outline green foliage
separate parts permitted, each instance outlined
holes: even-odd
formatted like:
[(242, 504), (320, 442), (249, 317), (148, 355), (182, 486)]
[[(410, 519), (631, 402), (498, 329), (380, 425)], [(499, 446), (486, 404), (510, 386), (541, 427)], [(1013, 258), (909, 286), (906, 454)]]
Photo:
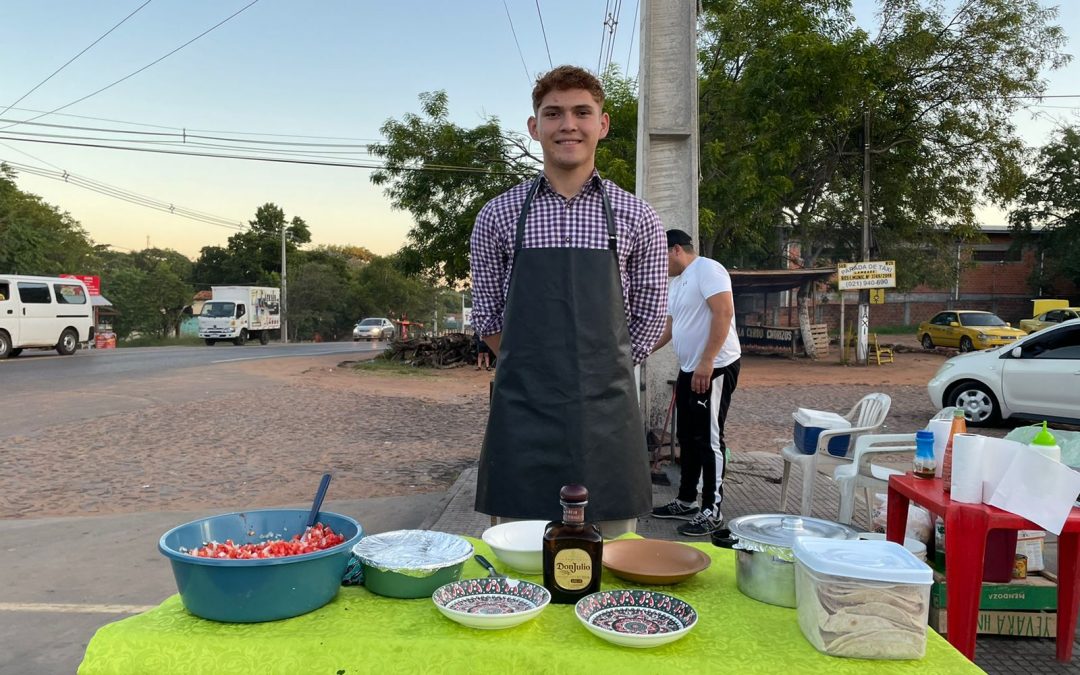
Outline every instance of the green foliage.
[(1043, 270), (1036, 270), (1031, 282), (1034, 291), (1049, 291), (1052, 295), (1055, 279), (1061, 277), (1080, 287), (1080, 127), (1064, 128), (1040, 151), (1034, 169), (1022, 185), (1020, 205), (1010, 216), (1010, 226), (1028, 243), (1033, 244), (1045, 263)]
[(298, 251), (298, 246), (311, 241), (310, 231), (305, 221), (297, 215), (287, 221), (284, 211), (274, 203), (266, 203), (256, 210), (255, 218), (248, 223), (248, 229), (230, 236), (226, 247), (204, 247), (195, 265), (194, 275), (200, 286), (221, 285), (252, 285), (279, 286), (281, 271), (281, 241), (283, 228), (285, 234), (287, 259)]
[(110, 300), (119, 313), (113, 320), (113, 330), (122, 341), (134, 332), (149, 338), (164, 339), (178, 336), (185, 309), (191, 304), (194, 291), (190, 283), (193, 266), (192, 262), (180, 253), (166, 249), (151, 248), (136, 252), (124, 253), (102, 251), (98, 254), (102, 261), (101, 278), (102, 294)]
[(94, 263), (93, 244), (81, 226), (70, 215), (43, 201), (40, 197), (20, 190), (15, 184), (16, 172), (6, 165), (0, 163), (0, 270), (10, 273), (53, 276), (65, 273), (86, 274)]

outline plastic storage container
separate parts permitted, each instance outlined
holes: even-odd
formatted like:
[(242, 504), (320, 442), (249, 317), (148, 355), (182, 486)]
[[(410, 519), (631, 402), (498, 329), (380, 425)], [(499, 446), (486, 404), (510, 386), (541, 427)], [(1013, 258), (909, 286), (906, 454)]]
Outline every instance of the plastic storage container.
[[(794, 429), (793, 433), (795, 445), (799, 451), (805, 454), (813, 454), (816, 450), (819, 435), (822, 431), (851, 428), (850, 422), (841, 415), (830, 412), (800, 408), (793, 414), (794, 424)], [(841, 435), (830, 439), (827, 448), (830, 454), (841, 456), (846, 455), (850, 440), (850, 435)]]
[(804, 636), (818, 651), (833, 656), (872, 659), (917, 659), (924, 657), (932, 577), (931, 569), (899, 544), (886, 541), (849, 541), (807, 538), (798, 538), (794, 545), (798, 623)]

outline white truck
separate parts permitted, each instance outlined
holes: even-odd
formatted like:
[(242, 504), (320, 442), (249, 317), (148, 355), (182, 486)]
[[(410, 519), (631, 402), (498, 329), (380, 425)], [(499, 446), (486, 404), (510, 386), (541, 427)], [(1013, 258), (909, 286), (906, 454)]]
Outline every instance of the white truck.
[(242, 346), (250, 339), (258, 339), (263, 346), (269, 342), (271, 331), (280, 329), (280, 289), (271, 287), (235, 286), (212, 286), (212, 299), (204, 303), (198, 318), (198, 334), (210, 347), (219, 341), (231, 340), (236, 346)]

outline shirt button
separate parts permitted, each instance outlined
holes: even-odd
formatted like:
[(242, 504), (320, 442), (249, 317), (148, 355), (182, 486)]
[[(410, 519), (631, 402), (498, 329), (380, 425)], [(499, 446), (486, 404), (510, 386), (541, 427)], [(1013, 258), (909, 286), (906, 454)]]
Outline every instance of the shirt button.
[(567, 236), (565, 239), (566, 244), (567, 243), (570, 243), (571, 239), (571, 237)]

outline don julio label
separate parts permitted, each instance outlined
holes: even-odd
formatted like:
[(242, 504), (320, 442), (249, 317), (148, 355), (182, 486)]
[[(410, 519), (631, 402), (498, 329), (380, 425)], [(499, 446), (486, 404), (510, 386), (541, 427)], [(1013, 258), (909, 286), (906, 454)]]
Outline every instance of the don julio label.
[(554, 562), (554, 574), (556, 584), (563, 589), (573, 591), (585, 588), (592, 582), (593, 566), (590, 555), (582, 549), (564, 549), (557, 552)]

